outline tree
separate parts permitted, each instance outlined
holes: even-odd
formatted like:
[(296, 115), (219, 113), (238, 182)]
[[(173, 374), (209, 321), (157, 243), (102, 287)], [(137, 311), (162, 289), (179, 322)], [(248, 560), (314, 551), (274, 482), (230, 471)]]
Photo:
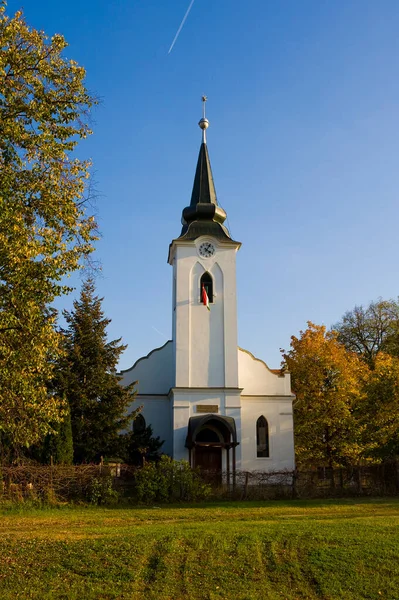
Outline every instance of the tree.
[(338, 332), (338, 340), (349, 350), (355, 352), (363, 358), (372, 369), (377, 355), (381, 350), (399, 356), (399, 303), (393, 300), (380, 300), (370, 303), (369, 307), (357, 306), (352, 310), (345, 313), (341, 320), (331, 328)]
[(157, 461), (160, 457), (160, 450), (164, 442), (160, 438), (159, 436), (155, 437), (153, 435), (153, 431), (151, 426), (147, 426), (142, 429), (136, 430), (133, 426), (133, 430), (126, 434), (124, 441), (124, 448), (121, 453), (124, 462), (131, 465), (142, 466), (143, 463)]
[(25, 457), (35, 460), (43, 464), (49, 464), (51, 463), (69, 465), (73, 463), (73, 448), (71, 418), (70, 411), (67, 410), (63, 420), (52, 425), (55, 432), (47, 434), (41, 442), (25, 451)]
[(57, 34), (50, 39), (43, 33), (28, 27), (20, 11), (10, 18), (5, 13), (6, 6), (4, 0), (0, 4), (0, 435), (11, 444), (25, 446), (36, 442), (52, 430), (52, 425), (63, 419), (66, 414), (60, 398), (47, 392), (47, 385), (52, 376), (54, 362), (60, 352), (59, 337), (54, 327), (56, 312), (49, 307), (55, 298), (69, 291), (63, 282), (64, 276), (79, 268), (82, 258), (90, 255), (96, 235), (95, 219), (85, 213), (89, 163), (71, 156), (78, 141), (91, 133), (88, 124), (89, 111), (94, 102), (84, 86), (85, 70), (72, 60), (67, 60), (63, 54), (67, 45), (63, 37)]
[(135, 417), (139, 409), (127, 414), (128, 409), (135, 397), (134, 383), (126, 387), (122, 387), (116, 371), (116, 366), (121, 354), (126, 348), (119, 339), (107, 343), (106, 329), (111, 320), (104, 317), (102, 309), (102, 299), (95, 295), (95, 287), (92, 279), (87, 279), (83, 284), (79, 300), (74, 301), (74, 311), (64, 313), (68, 328), (63, 330), (65, 355), (61, 358), (57, 372), (58, 393), (67, 399), (71, 414), (74, 455), (75, 463), (95, 461), (104, 456), (118, 454), (119, 444), (123, 443), (120, 434)]
[(399, 359), (384, 353), (379, 352), (375, 360), (374, 369), (370, 373), (365, 383), (366, 398), (361, 411), (364, 428), (364, 434), (368, 447), (368, 455), (376, 459), (388, 459), (399, 455)]
[(363, 450), (361, 427), (356, 415), (363, 399), (362, 382), (367, 373), (367, 367), (356, 354), (348, 351), (339, 343), (335, 332), (327, 332), (325, 326), (318, 326), (309, 322), (307, 330), (300, 332), (300, 337), (291, 337), (291, 349), (283, 354), (286, 366), (292, 374), (293, 388), (296, 395), (294, 406), (294, 422), (296, 458), (299, 465), (323, 465), (332, 467), (352, 462), (358, 459)]

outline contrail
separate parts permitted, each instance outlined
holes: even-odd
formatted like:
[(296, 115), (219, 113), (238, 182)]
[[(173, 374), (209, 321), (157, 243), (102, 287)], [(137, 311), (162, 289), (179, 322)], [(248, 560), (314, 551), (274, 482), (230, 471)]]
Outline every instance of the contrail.
[(168, 54), (170, 54), (181, 31), (193, 5), (195, 0), (191, 0), (190, 4), (187, 10), (179, 27), (171, 45), (169, 49)]
[(165, 334), (160, 331), (154, 326), (152, 326), (152, 330), (153, 329), (159, 334), (166, 339), (168, 339), (168, 338)]

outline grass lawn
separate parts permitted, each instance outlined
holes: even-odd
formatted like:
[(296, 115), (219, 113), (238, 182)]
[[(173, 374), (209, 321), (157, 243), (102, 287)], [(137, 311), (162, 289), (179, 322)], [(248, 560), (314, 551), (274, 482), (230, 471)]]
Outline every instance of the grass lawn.
[(24, 511), (0, 512), (0, 599), (72, 599), (193, 600), (360, 599), (399, 600), (399, 499), (223, 503), (202, 505), (143, 508), (70, 508)]

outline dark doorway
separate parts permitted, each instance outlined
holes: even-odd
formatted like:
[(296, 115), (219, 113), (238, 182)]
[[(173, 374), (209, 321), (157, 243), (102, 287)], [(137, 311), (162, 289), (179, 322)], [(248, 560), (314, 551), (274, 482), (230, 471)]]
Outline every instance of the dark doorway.
[(200, 468), (205, 471), (212, 471), (220, 473), (222, 469), (222, 451), (221, 447), (209, 446), (197, 446), (195, 449), (194, 466)]
[(194, 452), (194, 466), (201, 468), (202, 471), (206, 472), (206, 478), (214, 481), (220, 479), (222, 468), (222, 452), (221, 441), (223, 440), (215, 427), (211, 426), (203, 427), (197, 434), (196, 439), (196, 446)]
[[(230, 486), (230, 464), (232, 464), (233, 489), (235, 485), (236, 455), (237, 438), (236, 429), (234, 418), (211, 413), (207, 414), (194, 416), (189, 419), (186, 441), (186, 446), (190, 452), (190, 464), (194, 467), (199, 467), (208, 480), (218, 484), (222, 484), (222, 468), (224, 466), (227, 485)], [(233, 453), (230, 457), (230, 449)]]

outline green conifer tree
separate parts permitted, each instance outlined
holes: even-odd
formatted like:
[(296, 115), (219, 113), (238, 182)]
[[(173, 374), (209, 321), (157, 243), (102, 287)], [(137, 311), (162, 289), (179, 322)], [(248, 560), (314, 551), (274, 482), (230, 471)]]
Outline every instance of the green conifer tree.
[(161, 455), (161, 448), (164, 443), (159, 436), (155, 437), (153, 435), (153, 431), (151, 426), (146, 426), (142, 429), (136, 430), (133, 427), (133, 430), (124, 436), (124, 450), (120, 453), (124, 461), (130, 465), (141, 466), (147, 462), (151, 462), (159, 460)]
[(118, 446), (122, 441), (121, 431), (125, 430), (139, 410), (128, 413), (128, 408), (135, 398), (134, 383), (122, 388), (116, 369), (121, 353), (126, 349), (119, 338), (108, 343), (106, 329), (111, 320), (104, 317), (102, 309), (102, 299), (95, 295), (95, 288), (93, 280), (89, 278), (83, 284), (79, 300), (75, 301), (71, 312), (63, 311), (68, 327), (62, 331), (64, 339), (65, 355), (60, 361), (57, 378), (59, 390), (69, 403), (71, 417), (74, 459), (75, 463), (98, 461), (101, 456), (107, 457), (118, 453)]

